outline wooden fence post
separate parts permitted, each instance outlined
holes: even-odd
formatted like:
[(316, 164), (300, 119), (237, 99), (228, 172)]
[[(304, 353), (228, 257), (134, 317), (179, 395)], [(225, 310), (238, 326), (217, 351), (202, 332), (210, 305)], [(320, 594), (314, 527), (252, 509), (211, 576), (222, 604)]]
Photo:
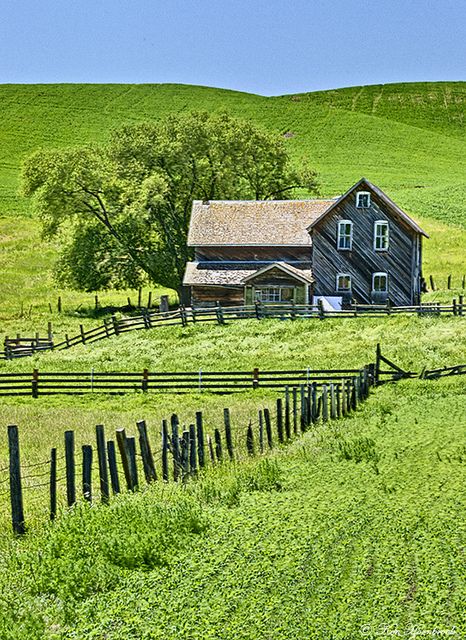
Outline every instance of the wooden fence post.
[(62, 311), (62, 301), (61, 296), (58, 296), (57, 305), (58, 313), (61, 313)]
[(311, 416), (312, 422), (316, 422), (318, 418), (318, 412), (317, 389), (317, 384), (318, 383), (315, 382), (311, 383)]
[(336, 398), (335, 393), (335, 387), (333, 383), (331, 383), (330, 386), (330, 416), (332, 420), (337, 418)]
[(276, 401), (277, 423), (277, 431), (278, 439), (280, 443), (283, 443), (284, 438), (283, 435), (283, 414), (282, 399), (278, 398)]
[(91, 502), (92, 500), (92, 487), (91, 483), (92, 465), (92, 459), (93, 453), (91, 445), (82, 445), (82, 483), (83, 497), (86, 501)]
[(198, 411), (196, 414), (196, 429), (197, 441), (198, 457), (199, 467), (202, 469), (205, 465), (205, 448), (203, 426), (203, 421), (202, 412)]
[(451, 282), (452, 276), (450, 275), (452, 274), (448, 275), (447, 282), (447, 289), (450, 290), (451, 288)]
[(376, 358), (374, 376), (374, 383), (376, 387), (379, 383), (380, 373), (381, 351), (380, 343), (377, 343), (376, 350)]
[(230, 411), (228, 408), (224, 408), (224, 419), (225, 433), (226, 445), (230, 461), (234, 460), (234, 453), (232, 440), (231, 427)]
[(337, 382), (335, 390), (336, 398), (336, 417), (339, 419), (341, 416), (341, 384)]
[(19, 439), (18, 428), (15, 424), (8, 426), (8, 439), (9, 451), (10, 497), (12, 521), (12, 525), (14, 533), (20, 535), (24, 534), (26, 530), (25, 525), (24, 516), (21, 475), (20, 458)]
[(259, 415), (259, 442), (260, 454), (264, 453), (264, 429), (263, 418), (263, 414), (262, 410), (259, 410), (258, 417)]
[(114, 333), (117, 337), (118, 336), (120, 332), (119, 324), (115, 314), (112, 314), (111, 318), (112, 320), (113, 327)]
[(285, 433), (287, 441), (291, 438), (291, 432), (290, 409), (290, 397), (289, 388), (287, 385), (285, 388)]
[(189, 465), (190, 473), (194, 476), (197, 472), (197, 462), (196, 439), (196, 428), (194, 424), (189, 424)]
[(216, 303), (216, 315), (218, 324), (223, 325), (224, 323), (224, 319), (222, 306), (218, 300)]
[(67, 497), (67, 503), (69, 507), (76, 503), (75, 469), (75, 453), (74, 432), (70, 430), (65, 432), (65, 453), (66, 475)]
[(115, 444), (113, 440), (109, 440), (107, 443), (107, 452), (108, 462), (110, 474), (110, 479), (113, 493), (116, 494), (120, 493), (120, 486), (117, 466)]
[(143, 371), (142, 390), (145, 393), (147, 393), (148, 389), (149, 379), (149, 373), (148, 369), (144, 369)]
[(178, 418), (176, 414), (172, 414), (171, 419), (171, 429), (172, 433), (171, 438), (171, 445), (173, 460), (173, 478), (175, 482), (178, 481), (179, 475), (180, 464), (179, 445), (179, 441), (178, 432), (179, 422)]
[(37, 399), (38, 395), (38, 387), (39, 373), (38, 369), (34, 369), (33, 371), (32, 382), (32, 397)]
[(430, 280), (431, 290), (434, 291), (436, 290), (435, 285), (434, 279), (432, 275), (430, 275)]
[(124, 428), (116, 429), (116, 434), (117, 442), (120, 453), (124, 473), (127, 487), (128, 491), (133, 489), (132, 481), (132, 477), (130, 467), (130, 463), (128, 451), (128, 447), (126, 433)]
[(162, 420), (162, 480), (168, 483), (169, 479), (168, 458), (169, 446), (168, 425), (166, 420)]
[(254, 442), (253, 431), (251, 422), (250, 421), (247, 431), (246, 445), (247, 451), (249, 456), (254, 456)]
[(189, 474), (189, 431), (184, 430), (182, 436), (179, 441), (180, 442), (181, 458), (182, 479), (185, 483)]
[(461, 293), (461, 295), (459, 295), (458, 306), (458, 314), (461, 316), (465, 315), (464, 314), (464, 297)]
[(86, 336), (83, 325), (81, 324), (79, 325), (80, 329), (81, 340), (84, 345), (86, 342)]
[(328, 388), (326, 384), (325, 383), (322, 387), (322, 418), (323, 422), (327, 422), (329, 418), (328, 405)]
[(139, 433), (139, 441), (144, 473), (147, 484), (157, 480), (157, 476), (153, 458), (147, 431), (146, 421), (142, 420), (137, 422), (137, 426)]
[(56, 518), (57, 508), (57, 452), (56, 448), (51, 448), (50, 465), (50, 480), (49, 484), (50, 500), (50, 520), (54, 520)]
[(215, 460), (214, 449), (212, 439), (210, 435), (207, 435), (207, 441), (209, 453), (209, 456), (212, 464), (215, 464)]
[(127, 447), (132, 484), (132, 488), (133, 492), (137, 488), (139, 484), (137, 468), (136, 457), (136, 442), (134, 436), (126, 437)]
[(259, 368), (254, 368), (253, 373), (253, 389), (254, 389), (258, 388), (259, 384)]
[(296, 436), (297, 434), (297, 388), (293, 386), (292, 391), (292, 403), (293, 423), (293, 432)]
[(261, 306), (259, 301), (255, 301), (255, 311), (256, 317), (258, 320), (262, 319), (263, 315), (261, 310)]
[(149, 310), (151, 309), (152, 305), (152, 291), (149, 291), (148, 295), (147, 308)]
[(215, 452), (217, 461), (221, 462), (223, 458), (222, 446), (221, 437), (220, 431), (216, 428), (214, 433), (215, 439)]
[(104, 429), (103, 425), (96, 425), (96, 437), (98, 461), (99, 469), (100, 491), (102, 503), (107, 504), (109, 501), (109, 485), (108, 476), (107, 459), (105, 441)]
[(300, 414), (301, 430), (303, 433), (306, 429), (307, 419), (307, 405), (305, 393), (305, 389), (304, 385), (300, 385)]
[(270, 412), (268, 408), (264, 408), (264, 418), (266, 430), (267, 442), (269, 449), (272, 449), (273, 447), (272, 428), (271, 423)]

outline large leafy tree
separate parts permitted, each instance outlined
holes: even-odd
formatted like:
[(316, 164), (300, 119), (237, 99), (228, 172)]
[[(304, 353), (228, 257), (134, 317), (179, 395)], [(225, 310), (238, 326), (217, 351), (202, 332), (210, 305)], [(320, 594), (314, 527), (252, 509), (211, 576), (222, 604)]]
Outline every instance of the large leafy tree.
[(107, 144), (60, 150), (39, 150), (27, 158), (22, 168), (22, 193), (32, 198), (33, 208), (42, 220), (45, 237), (59, 236), (63, 248), (57, 267), (61, 281), (78, 289), (91, 290), (139, 285), (144, 279), (180, 290), (185, 265), (190, 256), (186, 241), (192, 200), (235, 199), (283, 199), (291, 196), (296, 189), (317, 192), (316, 172), (304, 164), (298, 169), (293, 168), (282, 138), (228, 115), (198, 112), (179, 116), (170, 116), (162, 121), (125, 126), (113, 133)]

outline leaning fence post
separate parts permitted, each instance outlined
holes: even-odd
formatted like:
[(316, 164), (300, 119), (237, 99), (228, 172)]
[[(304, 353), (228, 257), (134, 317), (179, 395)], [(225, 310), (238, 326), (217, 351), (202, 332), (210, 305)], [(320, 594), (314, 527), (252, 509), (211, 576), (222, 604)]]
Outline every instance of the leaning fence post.
[(132, 490), (135, 490), (139, 485), (137, 468), (136, 459), (136, 444), (135, 439), (132, 435), (131, 437), (126, 437), (129, 462), (129, 466), (131, 475), (132, 486)]
[(22, 491), (19, 440), (18, 427), (15, 425), (9, 425), (8, 430), (9, 460), (10, 486), (10, 497), (12, 521), (13, 530), (15, 534), (25, 534), (25, 527)]
[(109, 440), (107, 443), (107, 450), (108, 462), (110, 474), (110, 479), (113, 493), (116, 494), (120, 493), (120, 487), (117, 467), (116, 456), (115, 444), (113, 440)]
[(149, 377), (149, 373), (148, 369), (144, 369), (143, 372), (142, 386), (142, 390), (144, 393), (148, 391)]
[(128, 490), (132, 490), (133, 486), (129, 460), (127, 439), (125, 429), (121, 428), (116, 430), (117, 443), (119, 449), (123, 467), (126, 483)]
[(184, 430), (181, 438), (179, 439), (181, 452), (181, 459), (182, 479), (184, 483), (189, 475), (189, 431)]
[(304, 385), (300, 385), (300, 415), (301, 431), (304, 432), (306, 428), (307, 421), (306, 416), (307, 410), (306, 412), (307, 404), (305, 394), (305, 389)]
[(113, 313), (111, 317), (113, 326), (114, 334), (118, 336), (120, 332), (119, 324), (117, 318)]
[(224, 408), (224, 417), (225, 433), (226, 445), (230, 460), (231, 462), (234, 457), (234, 453), (232, 440), (231, 427), (230, 411), (228, 408)]
[(197, 441), (198, 457), (199, 467), (204, 469), (205, 463), (205, 448), (203, 427), (203, 423), (202, 412), (198, 411), (196, 414), (196, 429)]
[(273, 445), (272, 430), (271, 423), (270, 412), (268, 408), (264, 408), (264, 418), (266, 430), (267, 442), (269, 449), (272, 449)]
[(215, 460), (214, 449), (212, 439), (210, 435), (207, 435), (207, 441), (209, 453), (209, 456), (212, 464), (215, 464)]
[(75, 471), (74, 442), (74, 432), (70, 430), (65, 432), (65, 452), (66, 474), (67, 498), (67, 503), (70, 508), (76, 501)]
[(254, 456), (254, 442), (253, 431), (251, 421), (248, 426), (247, 433), (246, 444), (248, 455), (253, 456)]
[(50, 496), (50, 520), (54, 520), (56, 516), (57, 510), (57, 452), (56, 448), (51, 448), (50, 465), (50, 480), (49, 484)]
[(264, 429), (263, 418), (263, 414), (262, 410), (259, 410), (259, 443), (260, 453), (262, 454), (264, 451)]
[(108, 477), (107, 460), (105, 442), (104, 428), (103, 425), (96, 425), (96, 438), (98, 459), (100, 487), (101, 500), (104, 504), (109, 502), (109, 486)]
[(92, 500), (91, 475), (92, 473), (92, 455), (93, 453), (91, 445), (82, 445), (82, 484), (83, 496), (86, 501), (91, 502)]
[(157, 480), (157, 476), (149, 440), (148, 438), (147, 431), (146, 422), (143, 420), (137, 422), (137, 426), (139, 433), (139, 441), (145, 478), (147, 483)]
[(222, 445), (221, 436), (220, 431), (216, 428), (214, 433), (215, 439), (215, 452), (217, 460), (217, 461), (221, 462), (223, 458)]

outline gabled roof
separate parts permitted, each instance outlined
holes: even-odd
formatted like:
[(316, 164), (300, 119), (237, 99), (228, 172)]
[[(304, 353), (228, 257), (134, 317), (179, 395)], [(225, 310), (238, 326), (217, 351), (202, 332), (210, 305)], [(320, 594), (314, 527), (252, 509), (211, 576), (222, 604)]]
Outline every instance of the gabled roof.
[(428, 238), (428, 234), (409, 216), (380, 189), (364, 178), (362, 178), (345, 193), (337, 199), (335, 199), (329, 207), (318, 217), (312, 221), (308, 228), (308, 232), (321, 221), (354, 191), (361, 188), (363, 186), (368, 190), (374, 193), (395, 213), (410, 227), (416, 232)]
[(310, 266), (306, 269), (301, 269), (283, 262), (275, 262), (264, 267), (258, 270), (244, 278), (244, 282), (254, 279), (254, 278), (267, 272), (272, 269), (276, 268), (299, 280), (304, 283), (312, 283), (313, 281), (312, 272)]
[(248, 281), (272, 268), (278, 268), (302, 282), (309, 283), (313, 281), (312, 277), (311, 264), (308, 262), (303, 262), (298, 265), (292, 265), (281, 262), (275, 263), (247, 262), (242, 263), (238, 262), (219, 264), (206, 261), (207, 262), (187, 262), (183, 282), (185, 286), (201, 285), (204, 286), (231, 286), (233, 287), (242, 286)]
[(210, 201), (206, 203), (194, 200), (188, 238), (188, 246), (311, 246), (312, 240), (307, 230), (313, 221), (318, 219), (335, 201), (334, 200), (299, 200), (233, 201)]

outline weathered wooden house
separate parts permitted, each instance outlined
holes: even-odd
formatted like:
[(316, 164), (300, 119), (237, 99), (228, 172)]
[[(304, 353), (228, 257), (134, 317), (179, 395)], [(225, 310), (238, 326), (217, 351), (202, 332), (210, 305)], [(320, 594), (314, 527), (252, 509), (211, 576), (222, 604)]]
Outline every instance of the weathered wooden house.
[(223, 304), (250, 304), (257, 300), (266, 303), (309, 303), (318, 298), (336, 308), (352, 301), (360, 303), (390, 303), (397, 306), (419, 304), (421, 291), (421, 253), (422, 237), (428, 235), (380, 189), (363, 178), (339, 198), (323, 200), (247, 201), (194, 201), (188, 239), (189, 246), (194, 248), (194, 261), (187, 264), (183, 284), (189, 288), (191, 303), (195, 305), (209, 305), (219, 301)]

